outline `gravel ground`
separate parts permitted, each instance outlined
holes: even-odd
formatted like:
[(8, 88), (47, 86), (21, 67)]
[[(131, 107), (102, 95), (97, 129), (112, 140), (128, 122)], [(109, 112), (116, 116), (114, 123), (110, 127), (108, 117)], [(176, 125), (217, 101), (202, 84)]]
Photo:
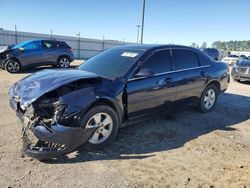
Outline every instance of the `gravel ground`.
[(116, 139), (110, 146), (101, 150), (87, 150), (83, 147), (72, 153), (54, 160), (42, 162), (26, 157), (22, 157), (20, 152), (22, 145), (20, 137), (21, 131), (14, 112), (9, 108), (7, 92), (12, 84), (30, 73), (42, 69), (38, 68), (18, 74), (10, 74), (0, 69), (0, 128), (0, 187), (109, 187), (207, 187), (250, 187), (250, 119), (250, 82), (241, 83), (231, 82), (226, 93), (220, 95), (215, 111), (204, 115), (192, 109), (177, 112), (169, 117), (160, 117), (125, 128), (120, 130)]

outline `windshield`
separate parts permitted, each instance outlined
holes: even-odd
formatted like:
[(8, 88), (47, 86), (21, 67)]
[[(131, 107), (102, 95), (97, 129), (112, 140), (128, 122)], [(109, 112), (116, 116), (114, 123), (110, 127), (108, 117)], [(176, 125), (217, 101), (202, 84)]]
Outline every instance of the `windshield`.
[(236, 58), (239, 56), (235, 55), (230, 55), (227, 57), (231, 57)]
[(143, 53), (145, 51), (139, 50), (132, 50), (120, 47), (118, 48), (113, 48), (100, 53), (79, 66), (78, 69), (87, 71), (92, 72), (105, 77), (113, 79), (116, 78), (124, 76), (129, 69), (134, 63)]
[(11, 48), (13, 49), (17, 49), (23, 47), (31, 41), (26, 41), (21, 43), (20, 43), (16, 45), (13, 47)]

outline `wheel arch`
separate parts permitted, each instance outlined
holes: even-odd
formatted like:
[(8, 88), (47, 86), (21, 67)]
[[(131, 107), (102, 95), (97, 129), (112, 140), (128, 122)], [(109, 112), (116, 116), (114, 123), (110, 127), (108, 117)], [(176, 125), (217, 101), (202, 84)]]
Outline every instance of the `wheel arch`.
[(60, 58), (64, 57), (68, 58), (71, 63), (71, 59), (70, 56), (66, 54), (61, 54), (63, 55), (59, 55), (56, 61), (57, 62), (58, 62)]
[(213, 84), (214, 85), (217, 87), (219, 93), (221, 90), (221, 85), (219, 81), (217, 80), (213, 80), (211, 81), (207, 84), (205, 88), (209, 87), (208, 86)]
[(7, 62), (11, 60), (14, 60), (18, 62), (21, 67), (22, 65), (20, 61), (17, 57), (9, 57), (9, 58), (5, 60), (5, 67), (7, 63)]
[(20, 69), (21, 71), (23, 67), (19, 59), (15, 57), (9, 57), (9, 58), (5, 60), (4, 64), (3, 68), (4, 66), (4, 70), (6, 70), (6, 66), (9, 61), (14, 60), (18, 62), (20, 67), (19, 71)]
[(122, 114), (122, 109), (119, 108), (119, 107), (112, 99), (103, 97), (104, 98), (100, 98), (96, 100), (88, 106), (87, 110), (86, 108), (84, 114), (89, 110), (95, 106), (100, 105), (106, 105), (112, 108), (117, 114), (119, 122), (119, 128), (122, 121), (123, 113)]

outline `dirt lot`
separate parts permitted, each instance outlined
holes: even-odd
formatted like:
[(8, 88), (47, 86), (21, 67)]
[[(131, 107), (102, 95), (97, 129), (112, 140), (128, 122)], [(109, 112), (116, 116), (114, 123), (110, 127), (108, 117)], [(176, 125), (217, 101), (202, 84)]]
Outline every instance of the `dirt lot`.
[(227, 92), (220, 95), (217, 106), (215, 111), (207, 114), (202, 114), (192, 109), (179, 112), (168, 118), (160, 117), (156, 119), (125, 128), (120, 130), (115, 142), (103, 150), (87, 150), (83, 147), (69, 155), (53, 160), (42, 162), (21, 156), (20, 150), (23, 145), (20, 138), (21, 130), (17, 122), (15, 114), (8, 105), (8, 88), (15, 82), (30, 73), (12, 74), (0, 70), (0, 170), (0, 187), (109, 187), (206, 187), (250, 187), (250, 83), (241, 83), (231, 82)]

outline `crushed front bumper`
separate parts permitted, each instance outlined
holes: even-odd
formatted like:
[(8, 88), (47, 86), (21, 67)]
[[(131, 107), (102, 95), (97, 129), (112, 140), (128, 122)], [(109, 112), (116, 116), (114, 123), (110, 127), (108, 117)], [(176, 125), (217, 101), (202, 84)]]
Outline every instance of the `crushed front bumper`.
[[(34, 127), (30, 128), (24, 127), (23, 130), (23, 147), (22, 152), (26, 155), (39, 160), (44, 160), (53, 158), (61, 155), (66, 154), (74, 150), (88, 141), (88, 140), (92, 135), (96, 129), (86, 129), (74, 127), (69, 127), (58, 124), (53, 125), (49, 128), (44, 125), (40, 122)], [(30, 138), (32, 134), (39, 140), (34, 144)]]
[(1, 69), (5, 69), (5, 59), (0, 57), (0, 67)]
[[(16, 114), (22, 127), (22, 134), (23, 146), (22, 150), (23, 154), (36, 159), (41, 160), (45, 160), (57, 157), (68, 153), (73, 151), (85, 143), (86, 143), (96, 130), (98, 128), (90, 128), (86, 129), (79, 127), (75, 127), (65, 126), (58, 123), (54, 123), (49, 126), (44, 122), (38, 118), (32, 120), (28, 117), (24, 116), (20, 111), (16, 110)], [(11, 103), (12, 108), (16, 109), (16, 103), (10, 100), (10, 105)]]

